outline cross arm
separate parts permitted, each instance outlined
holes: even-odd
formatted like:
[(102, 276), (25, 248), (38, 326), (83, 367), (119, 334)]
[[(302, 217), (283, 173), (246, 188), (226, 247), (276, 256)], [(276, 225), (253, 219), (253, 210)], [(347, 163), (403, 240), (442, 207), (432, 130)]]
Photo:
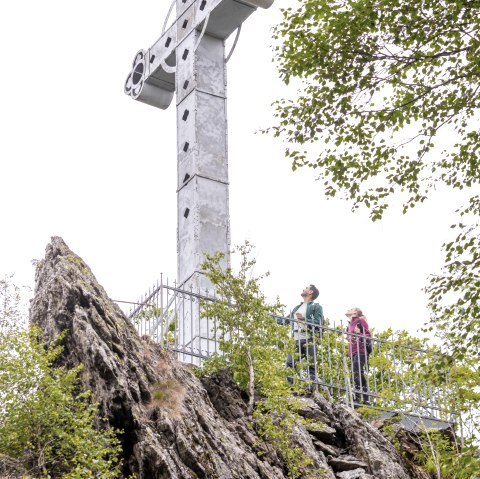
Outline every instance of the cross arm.
[(136, 55), (133, 62), (131, 71), (127, 78), (125, 85), (125, 93), (134, 99), (165, 110), (171, 103), (175, 90), (175, 49), (190, 32), (195, 29), (219, 39), (226, 39), (232, 33), (258, 8), (269, 8), (274, 0), (183, 0), (177, 2), (177, 18), (171, 26), (163, 32), (159, 39), (147, 50), (140, 50)]
[(125, 83), (125, 93), (134, 99), (162, 109), (166, 109), (172, 101), (175, 89), (175, 76), (174, 72), (175, 58), (175, 50), (177, 43), (177, 29), (175, 23), (162, 34), (162, 35), (148, 51), (140, 50), (136, 55), (133, 62), (131, 71), (129, 74)]

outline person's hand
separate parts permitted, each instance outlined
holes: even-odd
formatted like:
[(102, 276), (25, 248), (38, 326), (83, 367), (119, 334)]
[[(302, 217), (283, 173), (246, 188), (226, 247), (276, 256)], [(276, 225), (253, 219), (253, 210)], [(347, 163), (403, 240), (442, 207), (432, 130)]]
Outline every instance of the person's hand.
[(303, 320), (305, 319), (302, 313), (297, 312), (296, 315), (296, 319), (299, 320)]

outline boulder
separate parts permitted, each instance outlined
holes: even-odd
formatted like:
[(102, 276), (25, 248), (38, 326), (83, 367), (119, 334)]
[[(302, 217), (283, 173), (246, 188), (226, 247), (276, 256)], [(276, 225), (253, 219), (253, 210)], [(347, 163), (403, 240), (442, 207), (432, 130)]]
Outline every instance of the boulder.
[[(168, 352), (147, 338), (140, 338), (129, 320), (98, 283), (91, 270), (79, 256), (72, 252), (61, 238), (55, 236), (46, 249), (46, 256), (37, 266), (35, 293), (30, 310), (30, 320), (42, 328), (47, 343), (57, 341), (61, 332), (63, 349), (57, 360), (58, 365), (73, 367), (81, 363), (84, 367), (81, 374), (82, 388), (91, 390), (100, 408), (99, 414), (108, 420), (111, 426), (122, 430), (123, 472), (125, 477), (133, 474), (139, 479), (236, 479), (286, 479), (288, 475), (281, 453), (270, 443), (259, 437), (252, 426), (253, 419), (247, 415), (246, 398), (226, 372), (220, 372), (217, 376), (200, 379), (194, 375), (191, 366), (179, 362)], [(292, 437), (292, 445), (298, 445), (312, 461), (313, 465), (309, 472), (313, 477), (350, 479), (376, 477), (384, 479), (406, 479), (410, 477), (394, 447), (379, 431), (363, 421), (357, 413), (341, 404), (332, 404), (316, 392), (311, 398), (303, 398), (304, 405), (302, 413), (313, 425), (306, 428), (299, 424)], [(351, 471), (341, 466), (350, 460)]]

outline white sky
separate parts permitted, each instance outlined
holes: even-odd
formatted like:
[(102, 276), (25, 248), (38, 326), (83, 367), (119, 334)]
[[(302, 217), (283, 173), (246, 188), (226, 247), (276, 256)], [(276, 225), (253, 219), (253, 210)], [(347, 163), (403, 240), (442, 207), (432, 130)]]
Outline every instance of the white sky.
[[(171, 0), (113, 1), (21, 0), (3, 3), (0, 9), (0, 124), (0, 204), (1, 208), (0, 273), (16, 272), (17, 282), (33, 286), (34, 270), (29, 261), (43, 258), (45, 247), (53, 235), (61, 236), (75, 253), (83, 257), (112, 299), (134, 301), (163, 273), (173, 279), (176, 273), (176, 134), (174, 105), (164, 111), (133, 101), (122, 92), (136, 51), (150, 47), (159, 36)], [(439, 269), (442, 259), (439, 246), (449, 237), (451, 214), (459, 204), (449, 195), (437, 193), (432, 200), (405, 216), (391, 212), (382, 223), (371, 223), (366, 212), (352, 214), (348, 202), (326, 200), (312, 170), (292, 172), (289, 160), (283, 158), (283, 145), (277, 140), (254, 131), (273, 124), (271, 103), (282, 96), (293, 94), (282, 87), (272, 61), (270, 28), (280, 20), (279, 7), (296, 4), (293, 0), (277, 0), (269, 10), (258, 10), (244, 24), (237, 48), (228, 64), (228, 85), (230, 200), (232, 245), (249, 240), (256, 246), (258, 273), (270, 270), (271, 274), (263, 289), (272, 300), (277, 295), (290, 307), (299, 302), (303, 286), (314, 282), (321, 291), (319, 300), (329, 318), (338, 320), (353, 306), (361, 307), (373, 327), (415, 330), (427, 320), (426, 298), (421, 291), (429, 274)]]

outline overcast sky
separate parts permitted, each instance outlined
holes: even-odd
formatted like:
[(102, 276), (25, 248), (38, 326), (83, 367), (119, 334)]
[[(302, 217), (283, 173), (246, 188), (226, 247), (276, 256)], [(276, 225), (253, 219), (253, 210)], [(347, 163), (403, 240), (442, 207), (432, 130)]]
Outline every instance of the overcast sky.
[[(134, 301), (163, 273), (173, 280), (176, 274), (176, 150), (175, 107), (163, 111), (132, 100), (122, 91), (136, 51), (149, 48), (159, 37), (170, 0), (43, 1), (3, 2), (0, 12), (1, 93), (0, 100), (0, 202), (1, 208), (0, 273), (16, 272), (17, 282), (33, 286), (34, 272), (31, 259), (41, 259), (51, 236), (60, 235), (75, 253), (83, 258), (114, 300)], [(348, 202), (326, 200), (312, 170), (292, 172), (290, 163), (283, 155), (283, 146), (277, 139), (254, 132), (273, 123), (271, 103), (282, 96), (294, 96), (294, 91), (283, 88), (271, 60), (271, 27), (281, 19), (279, 8), (296, 4), (291, 0), (277, 0), (269, 10), (258, 10), (245, 22), (237, 48), (228, 64), (228, 104), (231, 232), (233, 246), (247, 239), (256, 246), (258, 274), (268, 270), (272, 273), (263, 288), (270, 299), (278, 295), (289, 308), (300, 301), (300, 291), (309, 283), (317, 284), (326, 316), (339, 321), (348, 308), (361, 306), (373, 327), (415, 330), (427, 320), (426, 298), (421, 290), (429, 274), (439, 270), (442, 259), (440, 246), (449, 236), (452, 213), (459, 204), (453, 196), (438, 191), (430, 201), (405, 216), (393, 211), (380, 223), (371, 223), (366, 212), (351, 214)]]

